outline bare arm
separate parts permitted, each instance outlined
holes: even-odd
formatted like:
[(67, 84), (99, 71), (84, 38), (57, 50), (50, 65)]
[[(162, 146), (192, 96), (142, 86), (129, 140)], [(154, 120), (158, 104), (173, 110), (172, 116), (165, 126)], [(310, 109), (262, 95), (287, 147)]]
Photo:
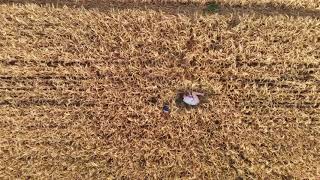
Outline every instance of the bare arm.
[(195, 96), (204, 96), (204, 93), (194, 92), (192, 92), (192, 95)]

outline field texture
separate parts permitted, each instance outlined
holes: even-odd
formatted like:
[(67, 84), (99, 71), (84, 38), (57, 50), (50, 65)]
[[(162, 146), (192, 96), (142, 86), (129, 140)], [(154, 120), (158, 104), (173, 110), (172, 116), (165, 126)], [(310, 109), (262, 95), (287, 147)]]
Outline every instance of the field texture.
[[(190, 3), (160, 3), (141, 6), (131, 3), (109, 4), (84, 2), (85, 8), (72, 7), (82, 2), (66, 2), (68, 8), (61, 3), (54, 6), (46, 5), (40, 1), (35, 4), (15, 4), (2, 2), (0, 6), (0, 178), (19, 179), (55, 178), (80, 179), (247, 179), (320, 179), (320, 25), (319, 0), (297, 1), (281, 0), (283, 11), (277, 7), (277, 0), (270, 1), (269, 5), (251, 6), (250, 1), (242, 2), (233, 0), (239, 4), (235, 7), (223, 3), (216, 13), (203, 13), (205, 5)], [(203, 103), (195, 108), (180, 107), (174, 102), (178, 93), (186, 90), (195, 90), (206, 93)], [(169, 117), (162, 115), (161, 110), (164, 102), (169, 103), (171, 110)]]

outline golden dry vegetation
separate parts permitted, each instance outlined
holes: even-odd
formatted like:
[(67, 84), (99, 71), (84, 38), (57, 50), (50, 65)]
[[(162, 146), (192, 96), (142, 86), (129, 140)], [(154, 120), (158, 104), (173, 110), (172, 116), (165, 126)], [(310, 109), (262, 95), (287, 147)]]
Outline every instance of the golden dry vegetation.
[[(169, 3), (173, 2), (184, 3), (196, 3), (203, 4), (213, 2), (229, 5), (234, 6), (243, 6), (243, 5), (252, 7), (255, 6), (261, 6), (266, 7), (271, 5), (274, 6), (289, 6), (295, 8), (313, 8), (320, 9), (320, 1), (318, 0), (213, 0), (162, 0), (111, 0), (114, 2), (136, 2), (159, 3)], [(90, 0), (72, 0), (68, 2), (93, 2)], [(99, 0), (99, 2), (106, 2), (109, 0)], [(16, 0), (10, 0), (13, 1), (18, 1)]]
[[(320, 170), (320, 19), (317, 11), (292, 15), (280, 11), (264, 13), (248, 6), (243, 9), (223, 7), (215, 14), (202, 13), (203, 6), (183, 4), (184, 11), (178, 8), (179, 3), (166, 6), (165, 10), (150, 8), (129, 8), (134, 4), (127, 4), (121, 8), (98, 8), (75, 8), (63, 6), (58, 7), (47, 5), (1, 3), (0, 8), (0, 177), (14, 179), (60, 178), (73, 179), (226, 179), (320, 179)], [(175, 105), (176, 94), (184, 90), (196, 90), (206, 93), (205, 101), (196, 108), (186, 108)], [(162, 105), (166, 102), (170, 103), (171, 113), (169, 118), (161, 114)], [(313, 0), (314, 4), (304, 8), (319, 8), (318, 1)], [(295, 3), (299, 1), (284, 1)]]

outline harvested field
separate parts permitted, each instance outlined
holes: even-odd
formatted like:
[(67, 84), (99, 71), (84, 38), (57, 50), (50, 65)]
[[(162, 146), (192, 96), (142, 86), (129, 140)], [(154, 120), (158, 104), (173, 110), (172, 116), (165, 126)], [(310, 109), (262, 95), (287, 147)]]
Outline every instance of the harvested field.
[[(43, 1), (29, 1), (34, 3), (14, 4), (2, 1), (0, 8), (0, 177), (7, 179), (56, 179), (60, 178), (73, 179), (275, 179), (320, 179), (320, 24), (319, 1), (278, 1), (287, 5), (283, 11), (276, 8), (277, 0), (270, 0), (271, 5), (254, 5), (233, 0), (238, 3), (237, 7), (222, 3), (218, 13), (203, 13), (204, 4), (186, 3), (167, 3), (154, 5), (126, 3), (107, 4), (96, 2), (79, 2), (69, 2), (46, 6)], [(196, 90), (206, 93), (205, 101), (196, 108), (186, 108), (175, 105), (177, 93), (185, 90)], [(167, 101), (171, 109), (170, 117), (161, 114), (162, 107)]]

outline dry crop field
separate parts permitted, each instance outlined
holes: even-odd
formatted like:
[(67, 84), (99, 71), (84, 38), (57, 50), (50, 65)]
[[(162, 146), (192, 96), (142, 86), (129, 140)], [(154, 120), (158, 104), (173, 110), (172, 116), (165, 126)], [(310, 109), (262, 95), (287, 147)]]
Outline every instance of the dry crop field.
[[(39, 0), (21, 1), (1, 1), (0, 8), (0, 179), (220, 179), (320, 179), (320, 2), (316, 0), (267, 0), (263, 1), (219, 0), (215, 12), (204, 12), (208, 4), (203, 1), (158, 2), (62, 1), (43, 1)], [(186, 108), (175, 104), (177, 93), (187, 90), (194, 90), (205, 93), (205, 101), (195, 108)], [(169, 117), (161, 114), (163, 103), (169, 103), (171, 111)]]

